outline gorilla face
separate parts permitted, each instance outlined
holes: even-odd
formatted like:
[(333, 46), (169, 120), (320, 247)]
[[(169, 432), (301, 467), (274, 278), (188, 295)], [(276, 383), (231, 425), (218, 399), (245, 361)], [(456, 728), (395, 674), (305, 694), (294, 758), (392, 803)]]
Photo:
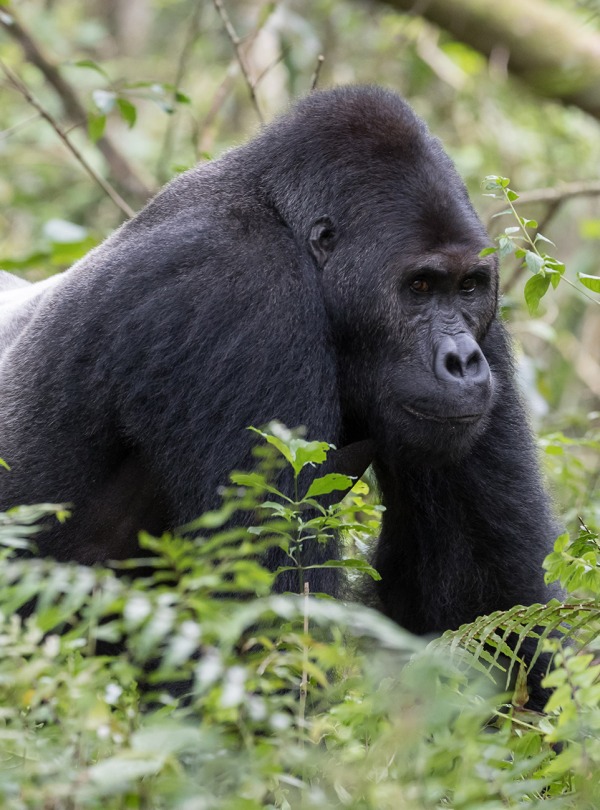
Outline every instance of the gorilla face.
[(494, 260), (480, 258), (477, 248), (454, 245), (436, 250), (403, 268), (392, 309), (402, 329), (395, 329), (389, 324), (391, 339), (388, 344), (392, 352), (379, 365), (372, 407), (376, 415), (375, 439), (382, 439), (388, 452), (404, 457), (408, 454), (434, 464), (459, 458), (467, 452), (485, 428), (493, 400), (494, 382), (491, 369), (479, 343), (488, 331), (496, 310), (497, 270)]
[[(360, 438), (374, 439), (380, 456), (395, 464), (408, 460), (423, 465), (437, 465), (463, 457), (486, 428), (494, 397), (494, 377), (480, 344), (496, 314), (498, 278), (496, 257), (479, 257), (485, 243), (480, 233), (469, 234), (469, 220), (456, 241), (432, 246), (407, 237), (405, 226), (388, 229), (386, 243), (401, 243), (405, 249), (373, 259), (374, 247), (355, 270), (363, 276), (366, 261), (378, 271), (367, 274), (367, 285), (351, 275), (352, 269), (343, 256), (336, 257), (338, 237), (343, 254), (343, 233), (338, 234), (330, 217), (321, 217), (322, 239), (310, 245), (320, 262), (338, 343), (341, 370), (342, 392), (348, 423), (355, 425)], [(354, 246), (351, 252), (361, 254)]]

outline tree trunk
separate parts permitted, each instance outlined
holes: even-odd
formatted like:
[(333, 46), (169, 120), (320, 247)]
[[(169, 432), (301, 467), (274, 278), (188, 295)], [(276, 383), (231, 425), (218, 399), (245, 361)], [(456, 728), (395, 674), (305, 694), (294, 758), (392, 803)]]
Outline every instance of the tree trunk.
[(586, 27), (576, 15), (543, 0), (430, 0), (382, 0), (398, 11), (417, 14), (445, 29), (455, 37), (489, 57), (504, 55), (510, 72), (524, 81), (537, 93), (574, 105), (600, 119), (600, 34)]

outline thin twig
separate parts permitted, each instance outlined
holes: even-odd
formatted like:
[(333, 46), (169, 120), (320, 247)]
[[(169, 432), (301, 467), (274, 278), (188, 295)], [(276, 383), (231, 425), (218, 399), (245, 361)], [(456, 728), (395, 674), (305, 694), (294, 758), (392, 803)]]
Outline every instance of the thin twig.
[(128, 217), (133, 217), (135, 212), (133, 210), (110, 184), (99, 175), (87, 161), (83, 155), (67, 136), (54, 118), (37, 100), (21, 80), (1, 59), (0, 68), (8, 80), (11, 86), (25, 98), (31, 106), (33, 106), (42, 118), (47, 121), (67, 148), (90, 176), (102, 189), (122, 212)]
[(19, 122), (8, 128), (0, 132), (0, 141), (8, 139), (13, 134), (21, 129), (26, 127), (33, 122), (39, 120), (40, 116), (37, 112), (36, 113)]
[(323, 54), (319, 54), (317, 59), (317, 63), (311, 81), (310, 90), (311, 92), (316, 89), (320, 74), (322, 66), (324, 62), (325, 58)]
[[(179, 56), (175, 77), (173, 83), (174, 87), (172, 95), (174, 104), (176, 99), (176, 95), (183, 82), (196, 41), (199, 33), (201, 12), (204, 4), (202, 0), (197, 0), (187, 30), (187, 34)], [(156, 167), (156, 173), (159, 181), (164, 182), (168, 179), (168, 173), (164, 170), (173, 151), (176, 119), (175, 115), (169, 115), (162, 145)]]
[(218, 87), (213, 97), (211, 104), (202, 124), (197, 131), (196, 140), (196, 158), (198, 159), (203, 155), (209, 151), (212, 142), (211, 133), (212, 126), (218, 114), (222, 108), (233, 87), (235, 78), (239, 69), (237, 61), (232, 61), (228, 68), (227, 72)]
[(224, 6), (221, 0), (213, 0), (213, 4), (219, 15), (222, 21), (227, 34), (232, 44), (241, 71), (247, 85), (252, 103), (256, 111), (260, 121), (264, 123), (264, 118), (259, 105), (255, 89), (255, 84), (250, 76), (242, 50), (242, 41), (235, 30)]
[(305, 715), (308, 687), (308, 651), (307, 640), (309, 629), (309, 582), (304, 582), (304, 612), (303, 631), (304, 635), (303, 646), (303, 664), (300, 688), (298, 716), (301, 729), (305, 722)]
[(600, 195), (600, 180), (594, 180), (590, 181), (586, 181), (566, 183), (556, 187), (537, 189), (519, 194), (519, 204), (525, 203), (525, 204), (541, 202), (549, 203), (560, 202), (579, 196), (589, 196)]
[(256, 88), (269, 72), (279, 64), (285, 57), (289, 50), (286, 46), (280, 53), (273, 61), (266, 66), (256, 78), (253, 83)]
[[(535, 243), (535, 238), (547, 227), (549, 223), (557, 213), (563, 203), (567, 198), (556, 199), (549, 204), (542, 219), (538, 221), (538, 225), (533, 232), (533, 240)], [(503, 288), (504, 293), (510, 292), (523, 275), (526, 269), (526, 264), (521, 261), (516, 266)]]
[[(20, 46), (26, 59), (38, 69), (60, 98), (66, 115), (72, 122), (87, 121), (87, 113), (74, 89), (64, 78), (57, 67), (43, 52), (41, 48), (18, 19), (12, 7), (9, 13), (0, 16), (0, 25)], [(120, 187), (142, 200), (146, 200), (153, 193), (133, 169), (127, 160), (106, 134), (95, 144), (108, 164), (112, 177), (118, 181)]]

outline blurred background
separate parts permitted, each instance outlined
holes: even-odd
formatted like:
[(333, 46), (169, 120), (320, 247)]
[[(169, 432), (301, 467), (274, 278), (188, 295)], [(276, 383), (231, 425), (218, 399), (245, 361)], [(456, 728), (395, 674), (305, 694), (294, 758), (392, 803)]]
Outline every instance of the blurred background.
[(485, 196), (482, 181), (488, 175), (503, 175), (520, 197), (516, 204), (520, 216), (537, 220), (541, 233), (553, 242), (546, 250), (566, 265), (566, 282), (547, 293), (535, 318), (527, 311), (522, 290), (530, 274), (512, 254), (503, 259), (503, 310), (513, 332), (519, 371), (559, 509), (572, 529), (582, 520), (593, 528), (600, 525), (600, 294), (579, 284), (577, 273), (600, 276), (600, 0), (504, 0), (500, 5), (483, 0), (287, 0), (278, 2), (202, 0), (24, 0), (0, 4), (0, 266), (34, 281), (65, 268), (110, 233), (170, 177), (241, 142), (311, 88), (350, 83), (378, 83), (402, 93), (443, 142), (467, 184), (474, 203), (494, 236), (519, 223), (507, 216), (493, 217), (506, 206)]

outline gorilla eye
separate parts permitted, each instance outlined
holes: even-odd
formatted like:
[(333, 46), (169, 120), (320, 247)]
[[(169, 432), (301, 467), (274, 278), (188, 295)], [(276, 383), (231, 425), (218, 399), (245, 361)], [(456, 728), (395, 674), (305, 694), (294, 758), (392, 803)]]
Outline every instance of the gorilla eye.
[(410, 288), (413, 292), (421, 294), (426, 293), (430, 291), (430, 285), (428, 281), (422, 278), (417, 278), (410, 284)]
[(467, 293), (472, 293), (476, 288), (478, 283), (476, 277), (468, 277), (463, 280), (460, 286), (461, 291)]

